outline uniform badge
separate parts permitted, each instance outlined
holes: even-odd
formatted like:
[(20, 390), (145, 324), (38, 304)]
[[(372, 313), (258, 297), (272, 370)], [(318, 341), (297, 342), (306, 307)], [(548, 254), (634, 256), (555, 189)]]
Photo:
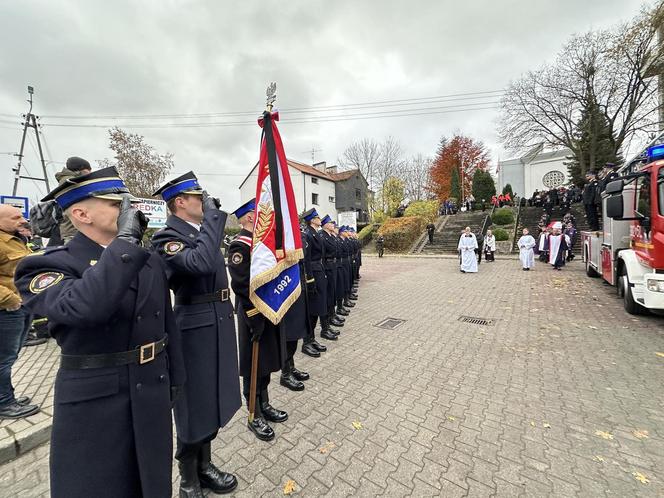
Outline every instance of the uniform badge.
[(240, 264), (243, 260), (243, 256), (241, 253), (237, 252), (231, 256), (231, 262), (236, 265)]
[(39, 274), (32, 279), (29, 285), (29, 289), (33, 294), (37, 294), (54, 285), (61, 281), (64, 277), (64, 273), (52, 272), (46, 272)]
[(178, 253), (179, 252), (183, 249), (184, 245), (182, 242), (178, 241), (173, 241), (166, 243), (164, 246), (164, 252), (169, 255), (173, 255)]
[(91, 265), (89, 266), (93, 266), (99, 261), (92, 259), (89, 264)]

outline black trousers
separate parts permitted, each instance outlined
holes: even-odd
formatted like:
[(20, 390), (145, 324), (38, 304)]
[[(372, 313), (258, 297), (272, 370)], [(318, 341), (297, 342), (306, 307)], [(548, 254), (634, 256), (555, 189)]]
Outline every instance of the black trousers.
[(286, 344), (286, 364), (292, 360), (297, 349), (298, 341), (296, 340), (294, 341), (287, 341)]
[[(265, 376), (258, 376), (257, 379), (256, 394), (259, 395), (262, 390), (267, 390), (269, 384), (271, 379), (270, 374)], [(243, 383), (243, 394), (247, 402), (248, 402), (250, 391), (250, 376), (242, 377)]]
[(584, 204), (585, 211), (590, 230), (594, 231), (599, 230), (599, 223), (596, 205), (592, 204)]
[(218, 431), (215, 431), (214, 433), (208, 436), (202, 440), (194, 443), (186, 443), (182, 442), (179, 438), (177, 438), (175, 458), (180, 461), (188, 460), (197, 456), (202, 446), (210, 442), (216, 438)]

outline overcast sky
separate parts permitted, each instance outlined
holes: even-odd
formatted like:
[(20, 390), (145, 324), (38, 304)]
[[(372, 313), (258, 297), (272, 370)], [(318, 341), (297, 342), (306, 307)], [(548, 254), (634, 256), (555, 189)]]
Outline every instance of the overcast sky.
[[(238, 186), (257, 159), (260, 130), (253, 120), (264, 108), (266, 86), (271, 80), (278, 83), (277, 107), (282, 109), (280, 128), (288, 157), (309, 163), (313, 146), (316, 160), (334, 164), (350, 142), (367, 137), (380, 140), (389, 135), (399, 140), (408, 154), (433, 155), (440, 137), (459, 131), (487, 144), (494, 162), (505, 155), (496, 139), (497, 110), (468, 110), (468, 102), (492, 102), (486, 93), (481, 99), (419, 104), (416, 108), (459, 106), (446, 113), (373, 119), (342, 119), (324, 122), (286, 123), (289, 118), (359, 114), (368, 111), (334, 108), (297, 114), (285, 110), (502, 90), (513, 79), (551, 59), (571, 34), (620, 22), (636, 15), (642, 2), (635, 0), (516, 0), (462, 2), (445, 0), (412, 1), (233, 1), (23, 0), (0, 2), (0, 194), (12, 194), (14, 157), (20, 145), (19, 115), (27, 110), (26, 85), (35, 86), (35, 113), (41, 116), (51, 175), (70, 155), (79, 155), (93, 162), (113, 155), (108, 148), (107, 126), (139, 123), (169, 127), (125, 129), (142, 134), (160, 153), (173, 152), (176, 173), (194, 170), (206, 188), (222, 198), (223, 207), (233, 210), (240, 200)], [(231, 116), (149, 119), (101, 117), (220, 113), (248, 112)], [(26, 165), (30, 173), (37, 174), (39, 166), (32, 144), (26, 144)], [(28, 180), (22, 180), (18, 193), (35, 199), (41, 194)], [(240, 124), (191, 128), (171, 127), (167, 123), (230, 123)], [(372, 107), (371, 112), (413, 108), (408, 106)], [(58, 127), (54, 124), (94, 125), (99, 127)], [(85, 116), (65, 120), (54, 116)]]

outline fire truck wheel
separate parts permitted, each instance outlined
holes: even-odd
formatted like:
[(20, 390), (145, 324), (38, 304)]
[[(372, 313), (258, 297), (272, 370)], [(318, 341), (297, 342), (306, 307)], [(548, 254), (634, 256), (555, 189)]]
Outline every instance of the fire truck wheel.
[(585, 264), (585, 270), (588, 277), (595, 278), (599, 276), (599, 275), (592, 267), (589, 262), (589, 258), (587, 253), (586, 251)]
[(624, 309), (630, 314), (635, 315), (645, 314), (647, 310), (641, 305), (637, 303), (634, 299), (631, 286), (630, 287), (628, 279), (625, 274), (621, 274), (619, 278), (619, 291), (623, 298), (624, 305)]

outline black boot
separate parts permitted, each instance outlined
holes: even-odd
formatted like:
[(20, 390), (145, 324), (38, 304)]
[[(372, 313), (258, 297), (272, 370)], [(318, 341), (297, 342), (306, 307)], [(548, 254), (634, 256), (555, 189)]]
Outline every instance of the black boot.
[(347, 316), (350, 314), (350, 311), (343, 307), (344, 306), (339, 305), (337, 308), (336, 312), (338, 315)]
[(256, 398), (256, 403), (254, 417), (253, 421), (247, 423), (248, 428), (250, 429), (259, 440), (266, 441), (271, 441), (276, 437), (273, 429), (267, 422), (264, 417), (260, 406), (261, 404), (259, 395), (257, 393)]
[(350, 308), (355, 307), (355, 303), (354, 303), (348, 299), (345, 299), (343, 305), (348, 308)]
[(344, 325), (344, 321), (340, 320), (340, 317), (338, 317), (335, 315), (334, 314), (330, 320), (330, 325), (341, 327)]
[(355, 293), (351, 293), (349, 296), (349, 299), (352, 300), (358, 300), (359, 296)]
[(321, 344), (315, 339), (314, 338), (311, 342), (312, 345), (320, 352), (325, 352), (327, 351), (327, 347), (326, 346)]
[(201, 489), (198, 476), (197, 461), (197, 455), (190, 455), (185, 458), (178, 460), (178, 465), (180, 476), (179, 498), (204, 498), (204, 495)]
[(287, 412), (277, 409), (273, 407), (269, 404), (269, 397), (267, 389), (261, 391), (259, 398), (261, 405), (261, 411), (266, 420), (277, 423), (285, 422), (288, 418)]
[(280, 384), (285, 387), (293, 391), (301, 391), (305, 388), (304, 384), (294, 377), (292, 369), (292, 359), (287, 360), (286, 364), (282, 370), (282, 373), (280, 379)]
[(302, 353), (303, 353), (309, 356), (317, 358), (321, 355), (319, 350), (314, 346), (312, 342), (305, 342), (302, 346)]
[(218, 494), (224, 494), (232, 492), (237, 486), (238, 482), (236, 477), (232, 474), (221, 471), (211, 463), (211, 442), (203, 444), (199, 453), (198, 464), (198, 476), (201, 488), (209, 489)]
[[(310, 379), (310, 375), (307, 372), (298, 370), (293, 364), (291, 367), (292, 374), (297, 380), (301, 381), (305, 381)], [(290, 361), (293, 362), (293, 360)]]
[(330, 323), (328, 318), (324, 316), (321, 320), (322, 331), (324, 331), (336, 337), (340, 336), (340, 332), (335, 330), (330, 327)]
[(337, 339), (337, 336), (333, 334), (328, 330), (323, 330), (320, 335), (321, 335), (321, 337), (327, 340), (334, 341), (338, 340)]

